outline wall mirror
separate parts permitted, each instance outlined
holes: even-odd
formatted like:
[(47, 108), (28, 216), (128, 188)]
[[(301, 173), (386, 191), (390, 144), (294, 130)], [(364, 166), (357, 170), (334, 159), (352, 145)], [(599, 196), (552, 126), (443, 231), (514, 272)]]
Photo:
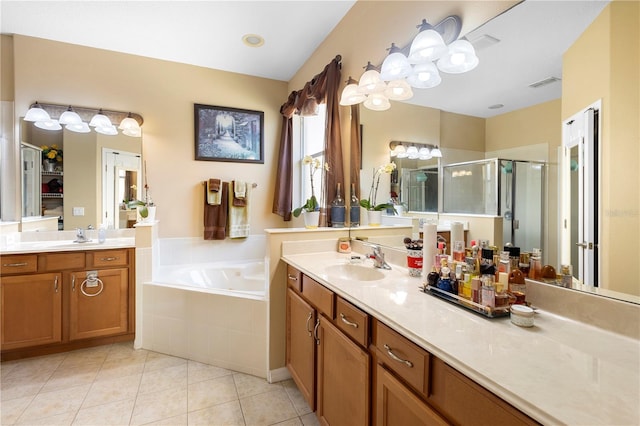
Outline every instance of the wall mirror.
[[(561, 196), (573, 205), (569, 210), (572, 217), (571, 225), (566, 232), (573, 232), (573, 236), (568, 236), (569, 243), (563, 245), (560, 241), (560, 225), (564, 219), (561, 215), (559, 201), (561, 188), (559, 175), (563, 172), (559, 166), (561, 154), (559, 150), (554, 150), (554, 145), (549, 145), (545, 152), (546, 157), (543, 161), (547, 162), (547, 167), (540, 169), (534, 163), (531, 172), (531, 176), (542, 171), (546, 173), (546, 186), (551, 192), (547, 197), (554, 206), (543, 205), (543, 216), (557, 220), (558, 228), (549, 229), (547, 224), (542, 232), (549, 236), (548, 243), (557, 248), (558, 253), (556, 258), (545, 261), (559, 268), (563, 261), (561, 250), (567, 250), (566, 263), (573, 265), (573, 273), (576, 278), (582, 276), (581, 281), (590, 274), (607, 273), (601, 280), (605, 280), (610, 284), (614, 281), (610, 272), (605, 272), (615, 266), (610, 264), (607, 269), (602, 267), (602, 253), (599, 259), (588, 251), (589, 244), (588, 233), (581, 224), (587, 221), (587, 218), (578, 218), (585, 210), (584, 203), (589, 201), (584, 195), (584, 180), (580, 190), (579, 176), (574, 168), (573, 172), (568, 171), (567, 185), (569, 186), (567, 196)], [(360, 106), (361, 121), (364, 127), (363, 134), (363, 171), (367, 171), (381, 162), (381, 153), (386, 151), (389, 140), (396, 138), (404, 138), (416, 140), (416, 135), (407, 135), (406, 123), (394, 119), (384, 118), (393, 116), (393, 110), (404, 102), (392, 102), (391, 110), (379, 112), (367, 110), (364, 106)], [(503, 153), (490, 152), (478, 153), (469, 151), (466, 158), (463, 148), (450, 150), (446, 144), (440, 143), (438, 139), (433, 139), (428, 142), (439, 143), (443, 152), (442, 168), (445, 164), (477, 160), (481, 158), (487, 158), (502, 157)], [(574, 288), (594, 293), (638, 303), (638, 292), (637, 288), (614, 287), (611, 292), (588, 286), (578, 283)], [(579, 154), (574, 146), (567, 148), (566, 153), (567, 170), (571, 170), (571, 156), (575, 157)], [(508, 12), (494, 19), (506, 19), (515, 28), (520, 26)], [(593, 207), (595, 217), (602, 219), (606, 213), (601, 206), (596, 203)], [(380, 130), (383, 126), (387, 126), (390, 137), (386, 141), (379, 137)], [(425, 111), (423, 121), (428, 122), (432, 116), (429, 107), (424, 107)], [(576, 114), (581, 108), (586, 108), (596, 99), (591, 99), (575, 109)], [(541, 160), (536, 156), (524, 158), (504, 156), (516, 160)], [(611, 25), (619, 34), (624, 31), (624, 24)], [(603, 162), (607, 158), (598, 158), (601, 162), (600, 167), (611, 170), (612, 166)], [(613, 243), (624, 236), (607, 235), (609, 242)], [(576, 191), (571, 189), (571, 185), (582, 193), (583, 197), (575, 197)], [(563, 127), (562, 118), (558, 117), (557, 128)], [(375, 132), (366, 128), (375, 121)], [(583, 267), (590, 263), (594, 268), (590, 272)], [(451, 151), (455, 151), (455, 158), (452, 162)], [(423, 132), (424, 138), (431, 137), (427, 132)], [(538, 27), (541, 32), (546, 31), (546, 27)], [(438, 135), (438, 130), (434, 130), (430, 135)], [(551, 160), (558, 154), (558, 162)], [(560, 146), (561, 140), (553, 141)], [(363, 188), (367, 187), (365, 178), (364, 180)], [(520, 147), (524, 153), (527, 147)], [(483, 31), (481, 27), (474, 32)], [(628, 19), (627, 24), (635, 21)], [(538, 147), (531, 146), (532, 151)], [(521, 200), (511, 200), (511, 202), (518, 202)], [(584, 249), (581, 245), (586, 245), (586, 252)], [(452, 92), (451, 97), (457, 96)], [(547, 25), (554, 25), (552, 21)], [(526, 181), (528, 177), (519, 181)], [(587, 191), (590, 195), (594, 191)], [(559, 21), (557, 25), (563, 25)], [(591, 78), (597, 78), (596, 74)], [(580, 90), (576, 86), (574, 90)], [(520, 5), (513, 7), (517, 9)], [(602, 6), (606, 6), (606, 1)], [(366, 178), (367, 174), (362, 174)], [(584, 232), (580, 236), (579, 232)], [(393, 181), (390, 185), (394, 185)]]
[[(58, 230), (70, 230), (92, 226), (96, 227), (104, 223), (115, 229), (131, 227), (136, 219), (135, 210), (129, 210), (124, 203), (132, 199), (141, 199), (142, 165), (142, 136), (128, 136), (114, 129), (116, 134), (99, 133), (91, 130), (80, 133), (63, 128), (56, 130), (43, 129), (34, 123), (20, 119), (20, 126), (22, 182), (17, 183), (21, 186), (22, 222), (30, 222), (29, 230), (51, 230), (50, 220), (45, 222), (44, 228), (36, 224), (38, 217), (58, 217)], [(58, 148), (58, 161), (49, 166), (46, 158), (47, 148)], [(97, 110), (74, 108), (88, 123)], [(126, 117), (128, 113), (113, 113), (100, 110), (116, 124), (120, 114)], [(61, 113), (59, 109), (50, 109), (48, 104), (44, 104), (52, 118), (58, 118)], [(64, 112), (67, 107), (55, 106)]]
[(436, 147), (432, 145), (398, 141), (393, 141), (389, 143), (390, 155), (390, 162), (396, 163), (396, 170), (390, 175), (390, 189), (391, 197), (396, 199), (405, 212), (421, 212), (438, 213), (438, 201), (439, 157), (432, 156), (432, 152)]

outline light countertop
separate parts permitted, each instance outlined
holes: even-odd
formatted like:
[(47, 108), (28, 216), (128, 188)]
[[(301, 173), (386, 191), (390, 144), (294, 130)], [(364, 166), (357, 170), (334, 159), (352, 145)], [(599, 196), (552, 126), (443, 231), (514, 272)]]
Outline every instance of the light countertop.
[(92, 239), (91, 241), (83, 243), (74, 243), (73, 240), (59, 240), (37, 241), (15, 242), (4, 245), (0, 248), (0, 254), (4, 255), (13, 254), (21, 254), (47, 252), (57, 252), (113, 249), (135, 247), (135, 238), (131, 237), (121, 237), (119, 238), (107, 238), (104, 243), (99, 243), (97, 239)]
[[(394, 265), (391, 271), (379, 270), (386, 276), (381, 280), (356, 282), (328, 275), (326, 266), (349, 262), (352, 255), (333, 252), (289, 254), (285, 250), (282, 259), (352, 303), (396, 330), (415, 343), (522, 411), (543, 424), (601, 425), (640, 425), (640, 341), (584, 324), (538, 309), (533, 328), (522, 328), (515, 325), (507, 318), (488, 319), (420, 291), (423, 279), (410, 277), (405, 269)], [(364, 265), (371, 266), (372, 260), (366, 260)]]

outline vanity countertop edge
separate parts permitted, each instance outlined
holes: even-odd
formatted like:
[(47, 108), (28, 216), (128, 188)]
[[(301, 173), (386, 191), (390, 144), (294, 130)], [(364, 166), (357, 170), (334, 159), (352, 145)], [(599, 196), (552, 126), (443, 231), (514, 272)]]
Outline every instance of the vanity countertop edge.
[(123, 238), (107, 238), (104, 243), (99, 243), (97, 239), (82, 243), (74, 243), (71, 241), (65, 240), (17, 242), (0, 247), (0, 255), (30, 254), (34, 253), (55, 252), (81, 251), (92, 250), (102, 250), (124, 248), (135, 248), (135, 238), (131, 237), (125, 237)]
[(381, 281), (357, 282), (330, 278), (325, 271), (328, 265), (338, 262), (349, 263), (352, 255), (334, 252), (283, 254), (281, 259), (397, 331), (407, 338), (533, 418), (544, 424), (640, 424), (640, 380), (640, 341), (537, 309), (534, 328), (523, 328), (511, 323), (508, 317), (488, 319), (430, 295), (421, 292), (422, 278), (409, 276), (405, 268), (392, 265), (392, 271), (383, 271), (390, 277)]

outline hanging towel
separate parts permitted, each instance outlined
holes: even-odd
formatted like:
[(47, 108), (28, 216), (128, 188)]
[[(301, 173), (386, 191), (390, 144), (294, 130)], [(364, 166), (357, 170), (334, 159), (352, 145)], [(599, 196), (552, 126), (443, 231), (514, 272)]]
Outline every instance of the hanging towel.
[(238, 207), (242, 207), (246, 206), (246, 202), (247, 186), (246, 182), (242, 181), (233, 181), (233, 192), (234, 196), (232, 201), (232, 205)]
[(229, 182), (222, 182), (220, 191), (217, 191), (221, 194), (220, 203), (216, 205), (212, 205), (207, 202), (209, 193), (208, 186), (203, 187), (205, 191), (204, 198), (204, 240), (223, 240), (226, 236), (226, 228), (228, 213), (228, 204)]
[(220, 191), (221, 182), (220, 179), (209, 179), (207, 182), (207, 203), (211, 205), (219, 205), (221, 201), (222, 197), (222, 191)]
[[(242, 198), (243, 205), (241, 206), (236, 205), (236, 198), (234, 190), (229, 191), (229, 219), (228, 217), (229, 238), (245, 238), (249, 236), (250, 229), (249, 218), (249, 207), (250, 187), (245, 184), (245, 194), (243, 200)], [(231, 182), (232, 188), (236, 186), (237, 182)]]

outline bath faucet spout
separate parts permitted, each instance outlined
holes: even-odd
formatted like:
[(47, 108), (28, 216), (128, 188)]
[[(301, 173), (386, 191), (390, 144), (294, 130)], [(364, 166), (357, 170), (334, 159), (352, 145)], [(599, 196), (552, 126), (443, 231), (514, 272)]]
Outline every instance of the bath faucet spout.
[(384, 258), (384, 254), (380, 246), (376, 244), (366, 244), (372, 247), (372, 253), (366, 256), (373, 260), (374, 267), (387, 270), (391, 270), (391, 266), (386, 262)]

